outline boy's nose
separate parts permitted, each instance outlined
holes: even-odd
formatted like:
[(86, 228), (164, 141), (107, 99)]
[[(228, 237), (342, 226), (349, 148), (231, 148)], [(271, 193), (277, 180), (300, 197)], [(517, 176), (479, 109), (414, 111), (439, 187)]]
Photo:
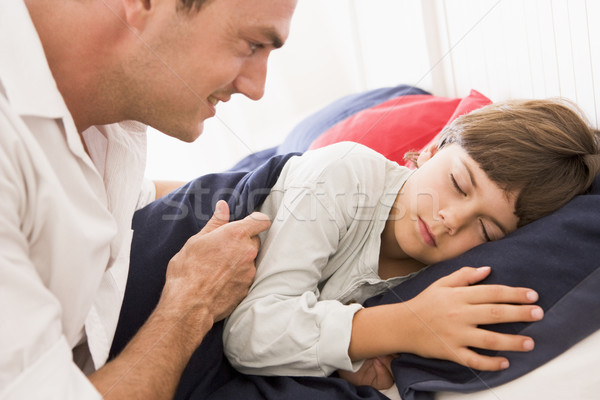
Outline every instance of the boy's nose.
[(439, 211), (439, 215), (442, 222), (445, 228), (447, 233), (452, 236), (459, 232), (465, 224), (465, 222), (468, 218), (467, 219), (468, 210), (462, 209), (458, 207), (451, 208), (446, 208)]
[(443, 210), (440, 210), (439, 215), (440, 218), (442, 223), (445, 228), (446, 233), (450, 235), (454, 235), (455, 231), (454, 225), (451, 221), (451, 219), (450, 214)]

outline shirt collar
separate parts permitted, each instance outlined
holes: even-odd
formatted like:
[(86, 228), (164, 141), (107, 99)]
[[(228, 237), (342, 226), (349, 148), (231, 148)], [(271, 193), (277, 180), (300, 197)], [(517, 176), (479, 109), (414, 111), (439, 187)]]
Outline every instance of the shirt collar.
[(50, 70), (43, 49), (41, 42), (23, 0), (10, 0), (8, 1), (0, 1), (0, 80), (12, 109), (20, 115), (29, 115), (50, 118), (60, 118), (70, 115)]
[[(0, 0), (0, 95), (4, 94), (8, 100), (12, 110), (22, 116), (34, 116), (53, 119), (62, 119), (68, 145), (75, 155), (81, 158), (92, 167), (92, 162), (86, 154), (70, 113), (52, 75), (39, 37), (23, 0)], [(133, 121), (125, 121), (117, 124), (130, 133), (141, 134), (145, 135), (146, 125)], [(95, 126), (87, 129), (97, 130)]]

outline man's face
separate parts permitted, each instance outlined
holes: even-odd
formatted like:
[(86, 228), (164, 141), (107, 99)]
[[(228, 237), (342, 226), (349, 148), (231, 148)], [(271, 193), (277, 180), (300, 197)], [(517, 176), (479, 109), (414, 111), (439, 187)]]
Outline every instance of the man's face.
[(194, 141), (202, 132), (204, 120), (214, 116), (216, 103), (228, 101), (233, 93), (240, 93), (256, 101), (263, 96), (269, 53), (281, 46), (287, 38), (296, 0), (211, 0), (204, 4), (199, 11), (176, 10), (175, 0), (161, 2), (155, 1), (155, 14), (139, 36), (138, 57), (133, 57), (129, 65), (131, 69), (138, 72), (136, 79), (141, 94), (134, 106), (134, 119), (140, 120), (169, 135), (185, 141)]

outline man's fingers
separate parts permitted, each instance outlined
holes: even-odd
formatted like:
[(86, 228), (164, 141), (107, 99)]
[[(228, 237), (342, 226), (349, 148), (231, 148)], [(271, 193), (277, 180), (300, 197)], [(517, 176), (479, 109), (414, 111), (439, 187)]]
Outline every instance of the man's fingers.
[(205, 234), (209, 233), (213, 231), (219, 227), (224, 225), (229, 222), (229, 208), (228, 203), (223, 200), (219, 200), (215, 206), (215, 210), (211, 218), (200, 232), (200, 234)]
[(265, 214), (258, 212), (254, 212), (241, 220), (233, 223), (232, 224), (240, 225), (247, 233), (251, 238), (266, 230), (269, 228), (271, 223), (269, 217)]
[[(253, 213), (238, 221), (230, 222), (231, 229), (240, 229), (239, 233), (245, 232), (249, 237), (253, 237), (266, 230), (270, 227), (270, 220), (268, 216), (259, 212), (253, 212)], [(211, 232), (220, 227), (229, 223), (230, 212), (228, 203), (223, 200), (219, 200), (216, 204), (214, 214), (199, 233), (200, 236)]]
[(260, 238), (258, 236), (255, 236), (251, 237), (251, 239), (256, 247), (259, 248), (261, 244)]

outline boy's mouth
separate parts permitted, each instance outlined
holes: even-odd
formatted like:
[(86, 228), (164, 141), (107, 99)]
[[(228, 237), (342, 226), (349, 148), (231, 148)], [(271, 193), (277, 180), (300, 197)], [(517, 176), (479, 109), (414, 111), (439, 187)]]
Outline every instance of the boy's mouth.
[(419, 217), (418, 220), (419, 231), (421, 235), (424, 242), (428, 245), (432, 247), (436, 247), (436, 242), (434, 237), (426, 223)]

